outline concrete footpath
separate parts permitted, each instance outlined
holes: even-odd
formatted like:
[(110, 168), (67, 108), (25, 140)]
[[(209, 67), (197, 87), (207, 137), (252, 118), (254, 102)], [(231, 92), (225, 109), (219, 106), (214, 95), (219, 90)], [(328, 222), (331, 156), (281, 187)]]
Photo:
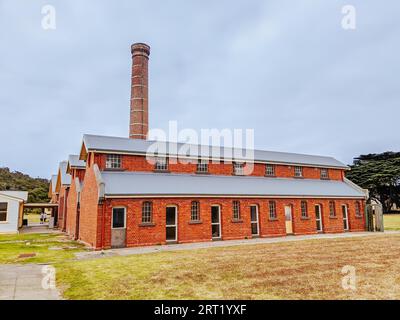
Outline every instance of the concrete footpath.
[(35, 265), (31, 264), (27, 265), (16, 265), (8, 264), (6, 265), (0, 265), (0, 300), (59, 300), (60, 298), (59, 292), (55, 289), (43, 289), (42, 282), (47, 275), (46, 273), (42, 273), (43, 267), (46, 271), (46, 265)]
[(264, 244), (311, 240), (322, 239), (337, 239), (344, 238), (367, 237), (381, 236), (387, 234), (400, 234), (400, 231), (388, 231), (384, 232), (352, 232), (333, 234), (326, 234), (304, 235), (269, 238), (261, 238), (238, 240), (234, 240), (214, 241), (194, 243), (176, 244), (163, 245), (140, 247), (112, 249), (101, 251), (89, 251), (76, 253), (77, 260), (90, 259), (117, 256), (124, 256), (138, 254), (142, 254), (160, 252), (185, 250), (202, 249), (220, 247), (226, 247), (244, 245)]

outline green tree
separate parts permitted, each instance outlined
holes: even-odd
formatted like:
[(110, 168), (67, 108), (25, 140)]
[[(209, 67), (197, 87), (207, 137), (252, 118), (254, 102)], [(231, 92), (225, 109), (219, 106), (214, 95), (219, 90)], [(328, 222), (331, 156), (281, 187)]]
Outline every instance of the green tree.
[(28, 175), (22, 173), (17, 171), (13, 172), (8, 168), (0, 168), (0, 190), (29, 191), (28, 202), (32, 202), (36, 203), (41, 202), (48, 202), (49, 200), (48, 196), (49, 182), (48, 180), (40, 178), (33, 178)]
[(353, 164), (350, 171), (346, 173), (346, 177), (360, 186), (369, 190), (371, 198), (377, 200), (382, 203), (384, 212), (389, 212), (394, 204), (400, 207), (400, 152), (386, 152), (379, 154), (373, 154), (361, 155), (353, 160)]

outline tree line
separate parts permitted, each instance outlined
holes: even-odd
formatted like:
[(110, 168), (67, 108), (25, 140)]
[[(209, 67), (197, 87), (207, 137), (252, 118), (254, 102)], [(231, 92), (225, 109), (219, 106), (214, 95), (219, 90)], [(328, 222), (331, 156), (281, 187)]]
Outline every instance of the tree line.
[(355, 158), (352, 165), (350, 166), (351, 170), (346, 173), (346, 177), (363, 188), (369, 190), (370, 194), (370, 198), (378, 201), (382, 204), (384, 213), (387, 213), (392, 211), (394, 205), (400, 208), (400, 152), (389, 152), (391, 151), (378, 154), (371, 154), (361, 155)]
[(0, 190), (21, 191), (29, 191), (28, 202), (37, 203), (41, 202), (41, 203), (49, 201), (48, 195), (49, 185), (49, 180), (44, 179), (40, 178), (33, 178), (26, 174), (16, 171), (11, 171), (6, 167), (4, 168), (0, 168)]

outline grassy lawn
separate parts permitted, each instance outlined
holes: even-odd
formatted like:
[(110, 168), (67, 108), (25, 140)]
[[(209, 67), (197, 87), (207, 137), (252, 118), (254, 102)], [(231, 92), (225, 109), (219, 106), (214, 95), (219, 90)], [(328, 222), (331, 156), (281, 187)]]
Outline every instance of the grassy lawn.
[(384, 229), (387, 230), (400, 230), (400, 214), (384, 214)]
[[(63, 291), (64, 297), (68, 299), (400, 299), (400, 234), (341, 239), (327, 239), (233, 247), (157, 253), (69, 262), (57, 264), (57, 284)], [(355, 266), (357, 279), (355, 291), (344, 290), (341, 284), (343, 275), (341, 271), (345, 265)]]
[[(0, 264), (9, 264), (16, 263), (20, 264), (29, 263), (54, 263), (75, 258), (74, 253), (83, 250), (82, 245), (77, 243), (78, 242), (68, 240), (64, 235), (56, 234), (22, 234), (18, 235), (0, 235)], [(27, 258), (18, 257), (22, 254), (31, 254), (34, 253), (35, 257), (25, 257)]]

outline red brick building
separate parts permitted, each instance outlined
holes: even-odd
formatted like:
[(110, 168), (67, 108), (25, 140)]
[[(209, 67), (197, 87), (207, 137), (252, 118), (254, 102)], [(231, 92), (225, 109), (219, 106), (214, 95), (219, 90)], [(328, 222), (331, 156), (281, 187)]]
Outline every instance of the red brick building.
[(366, 192), (345, 178), (344, 173), (349, 168), (335, 159), (328, 157), (256, 150), (252, 160), (238, 156), (234, 149), (219, 148), (220, 156), (214, 156), (214, 148), (193, 146), (183, 152), (182, 144), (167, 143), (165, 152), (150, 156), (148, 152), (155, 143), (146, 139), (148, 130), (148, 60), (151, 48), (144, 44), (133, 44), (132, 49), (132, 80), (130, 126), (129, 138), (84, 135), (79, 159), (74, 155), (65, 166), (65, 174), (70, 175), (70, 185), (63, 184), (61, 171), (57, 182), (59, 197), (59, 226), (71, 235), (97, 249), (116, 247), (128, 247), (144, 245), (280, 236), (304, 234), (333, 233), (365, 230), (364, 212)]

